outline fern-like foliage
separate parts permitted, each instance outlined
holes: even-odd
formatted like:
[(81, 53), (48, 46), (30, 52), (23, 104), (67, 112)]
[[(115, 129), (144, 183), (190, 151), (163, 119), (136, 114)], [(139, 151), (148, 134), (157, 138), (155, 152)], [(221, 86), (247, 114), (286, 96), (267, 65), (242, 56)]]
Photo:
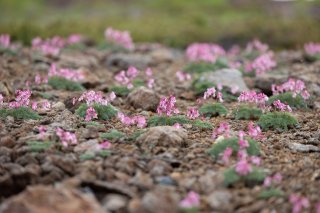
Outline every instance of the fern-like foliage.
[(264, 180), (266, 176), (266, 174), (262, 169), (257, 167), (253, 167), (252, 171), (247, 175), (245, 176), (241, 176), (236, 172), (234, 167), (231, 168), (224, 171), (224, 183), (227, 187), (228, 186), (232, 185), (240, 181), (245, 181), (245, 183), (249, 185), (253, 185), (258, 183), (262, 183)]
[(192, 73), (196, 73), (198, 74), (206, 72), (215, 71), (220, 69), (227, 68), (228, 66), (227, 61), (223, 59), (219, 59), (214, 63), (199, 62), (195, 63), (195, 62), (189, 64), (183, 69), (185, 72)]
[(263, 192), (262, 190), (258, 196), (259, 199), (268, 199), (272, 197), (282, 197), (284, 196), (284, 192), (282, 190), (275, 188), (267, 188), (269, 189), (264, 189)]
[(28, 149), (32, 152), (42, 152), (47, 150), (51, 147), (52, 147), (54, 143), (51, 141), (29, 141), (28, 143), (27, 141)]
[[(118, 111), (118, 110), (111, 105), (112, 104), (105, 105), (97, 104), (93, 104), (93, 108), (94, 108), (98, 115), (98, 119), (104, 120), (108, 120), (116, 116)], [(86, 111), (88, 108), (88, 106), (84, 103), (79, 106), (79, 108), (74, 112), (79, 116), (84, 118), (86, 115)]]
[(105, 133), (101, 133), (100, 136), (102, 139), (111, 140), (118, 140), (125, 137), (125, 134), (124, 133), (119, 131), (115, 129), (110, 130), (109, 132)]
[(36, 120), (41, 118), (35, 111), (28, 107), (18, 107), (20, 108), (6, 109), (0, 109), (0, 117), (4, 118), (8, 116), (11, 116), (15, 118), (16, 119), (22, 119), (20, 120), (31, 119)]
[(241, 105), (239, 108), (234, 110), (232, 114), (233, 114), (234, 118), (238, 120), (255, 120), (260, 118), (260, 117), (263, 113), (261, 109), (254, 107), (250, 107), (245, 105)]
[[(235, 154), (237, 153), (239, 149), (238, 138), (234, 137), (232, 138), (226, 138), (219, 142), (215, 143), (212, 147), (208, 152), (208, 153), (216, 158), (221, 154), (229, 147), (233, 149), (233, 153)], [(255, 156), (260, 155), (260, 149), (258, 144), (255, 140), (248, 138), (249, 147), (247, 149), (247, 153), (250, 155)]]
[(156, 126), (171, 126), (175, 124), (175, 123), (184, 124), (191, 123), (191, 122), (187, 117), (180, 115), (176, 115), (178, 116), (155, 116), (151, 117), (148, 121), (148, 125), (149, 127)]
[(282, 131), (287, 130), (292, 127), (293, 127), (298, 124), (298, 123), (297, 119), (287, 112), (272, 112), (262, 115), (258, 121), (258, 125), (264, 130), (272, 129), (273, 130), (278, 130)]
[(118, 96), (119, 96), (123, 97), (128, 95), (131, 91), (131, 90), (124, 86), (114, 86), (110, 88), (110, 91), (112, 91)]
[(200, 120), (196, 120), (192, 122), (192, 125), (195, 127), (202, 129), (212, 129), (213, 127), (213, 125), (211, 123), (202, 121)]
[(80, 83), (66, 79), (62, 77), (58, 77), (54, 76), (55, 77), (50, 77), (48, 80), (48, 84), (54, 89), (60, 90), (77, 91), (84, 91), (85, 89)]
[(212, 117), (224, 115), (227, 115), (228, 111), (221, 103), (216, 103), (212, 104), (206, 104), (201, 107), (200, 106), (199, 113), (203, 116), (208, 117)]
[(300, 94), (297, 94), (296, 97), (293, 97), (291, 92), (285, 92), (287, 93), (282, 93), (277, 95), (271, 96), (268, 101), (268, 105), (269, 103), (271, 105), (274, 101), (279, 100), (283, 103), (285, 103), (289, 105), (291, 107), (299, 109), (305, 109), (307, 108), (307, 104), (306, 102)]

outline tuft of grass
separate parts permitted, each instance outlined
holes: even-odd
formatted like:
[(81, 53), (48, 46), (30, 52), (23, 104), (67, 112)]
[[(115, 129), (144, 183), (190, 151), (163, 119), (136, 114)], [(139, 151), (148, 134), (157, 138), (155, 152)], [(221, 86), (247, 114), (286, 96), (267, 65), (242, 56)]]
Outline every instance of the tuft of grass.
[(224, 115), (227, 115), (228, 111), (221, 103), (217, 103), (213, 104), (206, 104), (201, 107), (200, 106), (199, 113), (203, 116), (208, 117), (212, 117)]
[[(118, 111), (118, 110), (111, 105), (112, 104), (104, 105), (98, 104), (94, 104), (93, 107), (97, 113), (98, 115), (98, 119), (104, 120), (108, 120), (116, 116)], [(86, 111), (88, 108), (87, 104), (84, 103), (79, 106), (79, 108), (74, 112), (79, 116), (84, 118), (86, 115)]]
[(264, 180), (266, 176), (266, 174), (262, 169), (257, 167), (253, 167), (252, 172), (245, 176), (242, 176), (238, 175), (234, 168), (227, 169), (224, 173), (224, 183), (227, 187), (228, 186), (232, 185), (240, 181), (246, 181), (244, 182), (251, 185), (257, 183), (262, 183)]
[(233, 113), (234, 118), (238, 120), (255, 120), (260, 118), (263, 113), (261, 109), (254, 107), (250, 107), (245, 105), (241, 105), (239, 108), (234, 110)]
[[(234, 137), (235, 138), (228, 138), (224, 139), (221, 141), (214, 144), (213, 144), (212, 148), (208, 151), (208, 153), (216, 158), (218, 158), (220, 154), (222, 154), (225, 150), (225, 149), (229, 147), (233, 149), (233, 153), (235, 154), (239, 149), (238, 138)], [(247, 139), (249, 143), (249, 147), (247, 149), (247, 153), (250, 155), (255, 156), (260, 155), (260, 149), (258, 144), (255, 140), (251, 139)]]
[(228, 66), (227, 60), (220, 58), (214, 63), (200, 62), (194, 63), (196, 62), (190, 63), (183, 69), (185, 72), (192, 73), (196, 73), (198, 74), (206, 72), (212, 72), (220, 69), (227, 68)]
[(127, 140), (131, 141), (135, 141), (140, 135), (144, 134), (147, 130), (139, 130), (135, 131), (132, 135), (127, 138)]
[(49, 141), (29, 141), (27, 142), (28, 148), (31, 152), (42, 152), (48, 150), (53, 144), (53, 142)]
[(79, 158), (81, 161), (90, 160), (97, 159), (95, 158), (100, 157), (105, 158), (111, 155), (111, 151), (109, 150), (101, 150), (96, 153), (89, 153), (80, 155)]
[(112, 129), (112, 130), (106, 133), (101, 133), (100, 136), (102, 139), (111, 140), (117, 140), (122, 138), (126, 136), (125, 135), (124, 133), (119, 131), (115, 129)]
[(76, 82), (60, 77), (52, 77), (48, 79), (48, 83), (52, 88), (60, 90), (77, 91), (84, 91), (85, 89), (80, 83)]
[(290, 92), (285, 92), (287, 93), (282, 93), (277, 95), (271, 96), (268, 101), (268, 105), (269, 103), (271, 105), (274, 101), (279, 100), (283, 103), (285, 103), (289, 105), (291, 107), (299, 109), (305, 109), (307, 108), (307, 104), (300, 94), (299, 93), (296, 97), (292, 97), (292, 93)]
[(287, 112), (272, 112), (262, 115), (258, 121), (258, 125), (264, 130), (272, 129), (275, 130), (280, 130), (282, 131), (287, 130), (292, 127), (293, 127), (298, 124), (298, 123), (297, 119)]
[(111, 43), (105, 41), (101, 43), (100, 43), (98, 47), (96, 48), (99, 50), (110, 50), (112, 52), (128, 52), (128, 50), (121, 46)]
[(119, 96), (123, 97), (128, 95), (131, 91), (131, 90), (124, 86), (114, 86), (110, 88), (110, 91), (112, 91), (118, 96)]
[(192, 125), (195, 127), (197, 127), (201, 129), (212, 129), (213, 127), (213, 125), (212, 124), (208, 122), (204, 122), (200, 120), (196, 120), (192, 122)]
[(181, 115), (176, 115), (178, 116), (169, 116), (171, 117), (165, 116), (155, 116), (151, 117), (148, 121), (148, 125), (149, 127), (156, 126), (171, 126), (175, 124), (175, 123), (184, 124), (191, 123), (191, 121), (187, 118), (186, 117)]
[(282, 197), (284, 196), (284, 192), (282, 190), (275, 188), (267, 188), (269, 189), (265, 189), (259, 193), (258, 198), (261, 199), (268, 199), (272, 197)]
[(0, 117), (4, 118), (8, 116), (11, 116), (15, 118), (16, 119), (22, 119), (20, 120), (31, 119), (36, 120), (41, 118), (35, 111), (28, 107), (18, 107), (20, 108), (8, 109), (0, 109)]

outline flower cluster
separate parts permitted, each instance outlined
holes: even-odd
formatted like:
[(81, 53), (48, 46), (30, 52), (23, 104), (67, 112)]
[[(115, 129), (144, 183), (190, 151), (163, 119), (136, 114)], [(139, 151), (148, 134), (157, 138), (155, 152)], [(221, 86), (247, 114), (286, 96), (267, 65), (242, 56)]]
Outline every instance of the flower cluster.
[(146, 126), (147, 125), (146, 120), (144, 116), (135, 116), (131, 117), (127, 116), (120, 112), (118, 112), (117, 116), (118, 118), (121, 122), (122, 123), (129, 126), (132, 125), (137, 125), (137, 127), (142, 128)]
[(34, 82), (35, 80), (35, 84), (39, 85), (40, 84), (44, 84), (48, 83), (48, 77), (47, 76), (41, 77), (41, 75), (37, 74), (35, 77)]
[(104, 143), (98, 144), (97, 149), (99, 150), (110, 149), (112, 145), (110, 141), (106, 140), (104, 141), (102, 142)]
[[(91, 90), (84, 92), (78, 99), (79, 103), (80, 102), (84, 100), (88, 106), (92, 106), (94, 103), (104, 105), (108, 105), (109, 102), (113, 101), (116, 97), (115, 93), (113, 92), (110, 93), (107, 97), (103, 97), (103, 93), (101, 92), (96, 92), (92, 90)], [(75, 99), (73, 99), (73, 103), (74, 105), (77, 100)]]
[(251, 72), (255, 71), (256, 75), (260, 75), (264, 73), (273, 69), (277, 64), (275, 60), (273, 58), (273, 54), (272, 52), (268, 52), (259, 56), (252, 62), (247, 63), (245, 70), (247, 72)]
[(258, 107), (264, 108), (266, 103), (268, 100), (268, 96), (267, 96), (263, 93), (258, 93), (255, 91), (245, 91), (241, 93), (238, 98), (238, 102), (254, 103), (257, 104)]
[(128, 90), (129, 89), (133, 88), (133, 86), (132, 82), (134, 78), (136, 78), (139, 73), (139, 72), (135, 67), (131, 66), (130, 66), (127, 71), (122, 70), (115, 76), (115, 80), (121, 84), (127, 86)]
[(86, 111), (85, 121), (88, 121), (86, 122), (90, 121), (95, 118), (96, 118), (97, 120), (98, 116), (95, 110), (91, 105)]
[(250, 137), (256, 140), (264, 138), (263, 137), (262, 132), (260, 127), (258, 125), (255, 127), (253, 122), (251, 120), (248, 125), (248, 133)]
[(250, 53), (254, 51), (257, 51), (263, 53), (267, 51), (268, 51), (269, 47), (268, 45), (263, 43), (260, 41), (256, 39), (254, 39), (254, 40), (248, 43), (245, 50), (246, 52)]
[(9, 48), (10, 46), (10, 35), (6, 34), (1, 34), (0, 37), (0, 47), (5, 48)]
[(3, 103), (4, 98), (2, 94), (0, 92), (0, 105), (4, 104)]
[(32, 48), (39, 51), (45, 55), (53, 56), (57, 56), (60, 53), (61, 49), (68, 45), (71, 45), (76, 43), (81, 42), (82, 38), (81, 35), (76, 34), (72, 34), (66, 39), (63, 38), (59, 36), (54, 36), (53, 38), (49, 38), (44, 40), (42, 38), (38, 37), (34, 38), (32, 41)]
[(191, 80), (191, 75), (188, 73), (186, 73), (182, 71), (178, 71), (176, 74), (176, 76), (180, 82), (187, 81), (187, 80)]
[(153, 88), (154, 84), (155, 81), (153, 77), (153, 73), (151, 68), (147, 68), (145, 71), (145, 73), (148, 79), (147, 80), (147, 87), (151, 89)]
[(187, 117), (191, 119), (195, 119), (199, 117), (200, 115), (198, 109), (194, 107), (190, 107), (187, 112)]
[(42, 125), (38, 127), (39, 134), (39, 138), (43, 140), (45, 138), (45, 134), (47, 130), (48, 129), (44, 126)]
[(308, 199), (302, 196), (300, 196), (295, 194), (291, 194), (289, 199), (291, 204), (293, 205), (292, 213), (300, 213), (304, 208), (308, 208), (310, 207), (310, 203)]
[(65, 78), (70, 80), (77, 81), (84, 79), (84, 74), (80, 71), (73, 70), (69, 69), (57, 69), (56, 65), (55, 64), (51, 64), (51, 66), (49, 70), (48, 75), (50, 77), (54, 76), (61, 77)]
[(161, 116), (164, 112), (167, 116), (171, 116), (173, 114), (178, 114), (179, 112), (178, 108), (175, 106), (176, 100), (176, 98), (172, 95), (171, 95), (167, 98), (165, 97), (161, 98), (160, 102), (157, 108), (157, 113)]
[(179, 204), (180, 208), (187, 209), (189, 209), (198, 208), (200, 204), (200, 198), (199, 194), (193, 191), (190, 191), (186, 197), (182, 200), (181, 200)]
[[(215, 91), (217, 90), (213, 87), (209, 88), (208, 88), (204, 94), (203, 99), (205, 99), (205, 100), (209, 98), (210, 97), (216, 98), (220, 101), (218, 102), (223, 102), (222, 93), (219, 91)], [(222, 88), (221, 86), (220, 91)]]
[(281, 102), (280, 100), (277, 100), (273, 102), (273, 106), (277, 109), (281, 111), (285, 111), (292, 112), (292, 110), (290, 106)]
[(192, 61), (197, 62), (202, 61), (204, 62), (215, 63), (218, 57), (221, 56), (225, 55), (225, 50), (220, 46), (216, 44), (206, 43), (194, 43), (190, 45), (189, 45), (186, 51), (186, 55), (189, 60)]
[(305, 43), (304, 48), (305, 52), (309, 55), (315, 55), (320, 54), (320, 43), (315, 43), (311, 42), (306, 44)]
[(40, 105), (40, 109), (45, 110), (49, 110), (51, 107), (51, 105), (49, 101), (45, 100), (42, 102), (37, 103), (39, 102), (32, 102), (31, 107), (34, 111), (35, 110), (39, 109), (38, 105)]
[(28, 107), (30, 103), (30, 99), (32, 92), (29, 90), (17, 90), (16, 92), (16, 96), (15, 101), (9, 103), (9, 107), (12, 108), (26, 107)]
[(216, 139), (218, 136), (223, 134), (224, 137), (229, 137), (230, 135), (230, 125), (227, 123), (225, 122), (221, 122), (223, 123), (220, 123), (219, 127), (214, 130), (212, 135), (212, 139)]
[(279, 173), (274, 174), (273, 176), (269, 176), (265, 178), (263, 186), (264, 185), (265, 187), (269, 187), (273, 184), (277, 184), (281, 183), (282, 179), (282, 175)]
[(56, 134), (59, 138), (61, 142), (64, 147), (68, 147), (69, 144), (76, 144), (78, 143), (75, 133), (72, 133), (64, 130), (60, 128), (57, 128), (56, 130)]
[(110, 27), (106, 29), (104, 34), (107, 41), (114, 43), (123, 47), (127, 49), (133, 49), (134, 47), (134, 43), (133, 45), (132, 39), (129, 32), (127, 31), (122, 31), (114, 30), (114, 29)]
[(306, 89), (305, 84), (303, 81), (299, 80), (289, 79), (288, 81), (278, 86), (273, 84), (272, 86), (272, 90), (274, 95), (281, 93), (288, 92), (292, 92), (293, 97), (296, 97), (298, 93), (299, 94), (306, 100), (307, 99), (311, 96), (310, 95)]

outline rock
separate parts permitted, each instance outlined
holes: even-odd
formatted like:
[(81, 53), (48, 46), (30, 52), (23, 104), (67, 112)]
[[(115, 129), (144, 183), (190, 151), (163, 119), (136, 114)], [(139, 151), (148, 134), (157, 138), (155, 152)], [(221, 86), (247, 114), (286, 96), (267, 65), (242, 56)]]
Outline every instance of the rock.
[(103, 208), (107, 211), (110, 211), (115, 212), (113, 211), (120, 212), (125, 212), (126, 208), (126, 203), (127, 205), (128, 199), (124, 196), (123, 196), (116, 194), (109, 194), (111, 195), (107, 195), (103, 200), (102, 203)]
[(61, 53), (60, 58), (59, 65), (62, 67), (69, 67), (77, 69), (77, 68), (84, 67), (89, 68), (93, 67), (97, 67), (99, 63), (97, 58), (91, 55), (84, 54), (80, 52), (72, 51), (65, 51)]
[(33, 186), (27, 188), (24, 192), (5, 201), (0, 207), (0, 213), (16, 213), (20, 212), (45, 213), (67, 212), (70, 213), (103, 213), (103, 210), (94, 197), (87, 194), (81, 193), (78, 191), (61, 187), (45, 186)]
[(144, 87), (140, 87), (132, 91), (128, 96), (128, 100), (131, 105), (135, 108), (140, 108), (144, 110), (156, 111), (158, 105), (160, 100), (160, 96), (158, 95), (153, 91)]
[(137, 200), (136, 199), (135, 203), (130, 203), (129, 207), (129, 211), (132, 213), (164, 213), (162, 212), (171, 213), (175, 213), (179, 212), (178, 209), (178, 195), (169, 188), (159, 187), (153, 191), (147, 192), (143, 197), (141, 201)]
[(0, 141), (0, 147), (6, 147), (10, 148), (14, 147), (15, 144), (13, 138), (10, 136), (5, 136), (1, 138)]
[(137, 53), (131, 54), (118, 53), (112, 55), (107, 58), (106, 62), (105, 62), (108, 67), (117, 67), (117, 68), (126, 70), (129, 66), (133, 66), (137, 68), (138, 69), (143, 70), (147, 68), (151, 63), (152, 62), (152, 58), (148, 55), (136, 54)]
[(148, 169), (150, 174), (155, 176), (166, 175), (171, 173), (172, 171), (172, 167), (167, 162), (156, 159), (152, 159), (148, 164)]
[(143, 172), (139, 170), (138, 170), (135, 175), (128, 183), (136, 186), (143, 190), (150, 189), (152, 187), (153, 183), (153, 181), (149, 174)]
[(168, 48), (158, 48), (151, 51), (150, 54), (154, 62), (155, 61), (157, 63), (170, 62), (174, 61), (176, 57), (173, 51), (174, 50), (172, 50)]
[(316, 146), (312, 145), (306, 145), (298, 143), (291, 143), (288, 145), (291, 150), (299, 152), (320, 152), (320, 148)]
[(217, 210), (223, 212), (230, 212), (232, 211), (230, 203), (231, 203), (232, 196), (231, 193), (226, 190), (218, 190), (213, 192), (207, 197), (207, 201), (209, 205), (213, 210)]
[(201, 75), (199, 79), (201, 83), (201, 81), (208, 81), (213, 83), (217, 85), (220, 84), (223, 86), (230, 88), (233, 86), (238, 86), (240, 92), (241, 91), (247, 91), (249, 90), (242, 77), (242, 73), (238, 70), (234, 69), (229, 69), (227, 68), (225, 69), (218, 70), (214, 72), (207, 72)]
[(224, 178), (222, 174), (223, 173), (216, 172), (212, 170), (208, 170), (205, 174), (200, 176), (198, 180), (199, 181), (200, 189), (206, 193), (209, 193), (223, 185)]
[(152, 127), (146, 132), (137, 138), (138, 143), (143, 147), (141, 148), (152, 149), (157, 146), (164, 147), (184, 147), (185, 145), (185, 141), (187, 138), (187, 132), (186, 130), (182, 128), (178, 129), (174, 127), (170, 126), (159, 126), (155, 127)]
[(62, 102), (58, 102), (52, 105), (52, 109), (60, 111), (62, 111), (66, 109), (65, 104)]
[(255, 87), (259, 89), (261, 89), (262, 92), (268, 95), (272, 95), (272, 91), (271, 88), (272, 84), (274, 84), (278, 85), (283, 83), (287, 81), (289, 76), (288, 71), (284, 70), (281, 71), (267, 72), (263, 74), (256, 77), (255, 80)]
[(99, 144), (98, 139), (93, 139), (89, 140), (85, 142), (80, 143), (74, 147), (74, 152), (79, 153), (83, 153), (90, 154), (94, 153), (98, 150), (97, 148)]
[(177, 184), (177, 182), (169, 176), (159, 176), (155, 178), (155, 182), (160, 185), (176, 186)]

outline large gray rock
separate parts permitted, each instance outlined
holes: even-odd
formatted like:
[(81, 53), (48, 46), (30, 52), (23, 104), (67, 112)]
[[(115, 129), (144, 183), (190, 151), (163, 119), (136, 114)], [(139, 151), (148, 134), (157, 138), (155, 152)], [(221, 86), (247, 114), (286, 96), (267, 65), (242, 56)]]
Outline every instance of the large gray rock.
[(158, 105), (160, 100), (160, 96), (153, 91), (144, 87), (139, 87), (141, 88), (136, 89), (129, 94), (128, 96), (128, 100), (131, 105), (135, 108), (140, 108), (144, 110), (156, 111)]
[(291, 143), (288, 145), (291, 150), (298, 152), (320, 152), (320, 148), (316, 146), (312, 145), (306, 145), (298, 143)]
[(179, 147), (183, 147), (187, 138), (187, 132), (185, 129), (181, 128), (180, 129), (170, 126), (158, 126), (156, 127), (152, 127), (146, 132), (139, 137), (138, 137), (137, 141), (141, 144), (141, 146), (147, 149), (152, 149), (155, 147), (174, 147), (178, 148)]
[(224, 212), (231, 212), (232, 208), (230, 204), (231, 202), (232, 197), (231, 193), (226, 190), (218, 190), (213, 192), (207, 197), (207, 201), (210, 207), (214, 210)]
[(241, 91), (247, 91), (249, 90), (242, 77), (242, 73), (239, 70), (226, 68), (227, 69), (223, 69), (212, 72), (207, 72), (202, 75), (201, 76), (199, 80), (202, 81), (209, 81), (217, 85), (217, 84), (221, 84), (223, 86), (231, 88), (233, 86), (238, 86), (240, 92)]

